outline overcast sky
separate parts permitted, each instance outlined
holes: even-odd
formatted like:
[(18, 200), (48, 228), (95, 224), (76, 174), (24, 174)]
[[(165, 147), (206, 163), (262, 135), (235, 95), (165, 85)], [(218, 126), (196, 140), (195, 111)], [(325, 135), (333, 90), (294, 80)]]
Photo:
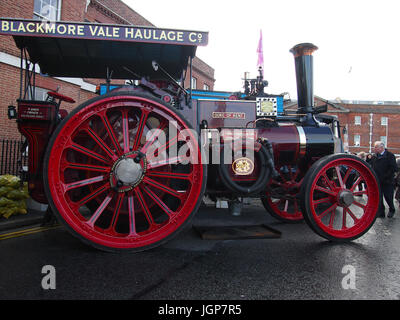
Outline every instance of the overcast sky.
[(242, 89), (241, 79), (246, 71), (256, 77), (257, 47), (261, 29), (263, 34), (264, 68), (265, 79), (270, 83), (265, 92), (272, 94), (289, 92), (292, 99), (297, 99), (294, 59), (289, 49), (300, 42), (311, 42), (319, 48), (314, 54), (314, 94), (327, 99), (334, 99), (338, 97), (344, 100), (391, 100), (400, 101), (400, 0), (337, 0), (333, 1), (311, 0), (240, 0), (155, 1), (149, 0), (122, 0), (134, 10), (159, 27), (204, 31), (209, 31), (209, 46), (197, 48), (197, 56), (215, 69), (215, 90), (230, 91), (238, 91)]

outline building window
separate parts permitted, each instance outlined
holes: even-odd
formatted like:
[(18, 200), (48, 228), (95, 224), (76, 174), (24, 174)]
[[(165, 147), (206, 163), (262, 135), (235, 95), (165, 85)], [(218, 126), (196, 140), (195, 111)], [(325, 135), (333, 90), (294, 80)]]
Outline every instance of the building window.
[(360, 146), (360, 135), (354, 135), (354, 146)]
[(35, 87), (34, 90), (34, 96), (32, 100), (32, 98), (29, 90), (28, 95), (28, 100), (45, 101), (47, 98), (47, 92), (51, 91), (52, 90), (42, 88), (40, 87)]
[(61, 0), (34, 0), (34, 18), (37, 19), (44, 19), (52, 21), (56, 21), (60, 20), (61, 4)]
[(387, 146), (387, 136), (381, 136), (380, 139), (380, 141), (384, 143), (385, 147)]
[(210, 90), (210, 86), (208, 84), (204, 84), (203, 87), (204, 90), (209, 91)]
[(197, 79), (194, 77), (192, 77), (191, 80), (191, 87), (192, 89), (196, 89), (197, 87)]
[(381, 117), (381, 125), (383, 126), (387, 126), (388, 124), (388, 118), (386, 117)]
[(355, 116), (354, 120), (354, 124), (357, 125), (361, 125), (361, 116)]

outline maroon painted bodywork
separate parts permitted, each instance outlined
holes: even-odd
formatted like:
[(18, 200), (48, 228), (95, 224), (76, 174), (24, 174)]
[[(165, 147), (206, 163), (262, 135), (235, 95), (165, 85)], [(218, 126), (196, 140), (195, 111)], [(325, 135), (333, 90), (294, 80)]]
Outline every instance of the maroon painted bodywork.
[[(300, 139), (298, 130), (296, 124), (282, 122), (275, 126), (264, 128), (254, 128), (256, 120), (256, 102), (249, 100), (198, 100), (192, 113), (193, 118), (195, 118), (195, 108), (199, 108), (199, 119), (207, 121), (208, 129), (227, 129), (225, 128), (238, 129), (255, 130), (255, 139), (260, 138), (265, 138), (269, 140), (272, 145), (274, 153), (274, 159), (277, 165), (290, 163), (291, 164), (296, 163), (297, 159), (305, 155), (305, 150), (300, 147)], [(195, 129), (197, 124), (193, 123)]]
[(25, 100), (18, 100), (18, 128), (21, 134), (25, 136), (28, 142), (29, 151), (28, 154), (28, 187), (30, 196), (36, 201), (40, 203), (48, 203), (47, 199), (44, 193), (43, 180), (43, 159), (47, 144), (54, 130), (56, 125), (57, 107), (55, 103), (39, 101)]
[(237, 100), (200, 100), (196, 103), (199, 110), (199, 115), (201, 120), (206, 120), (208, 123), (208, 128), (212, 129), (223, 128), (246, 128), (246, 125), (256, 120), (256, 112), (255, 114), (256, 106), (255, 101)]

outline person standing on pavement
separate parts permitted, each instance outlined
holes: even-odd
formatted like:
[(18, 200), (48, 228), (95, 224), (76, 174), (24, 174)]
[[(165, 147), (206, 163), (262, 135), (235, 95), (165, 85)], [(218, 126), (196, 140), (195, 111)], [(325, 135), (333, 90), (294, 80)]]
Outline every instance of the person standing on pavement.
[(369, 152), (366, 156), (366, 157), (365, 161), (370, 164), (372, 159), (372, 156), (374, 156), (370, 153)]
[(397, 158), (396, 160), (398, 172), (396, 174), (395, 179), (395, 183), (394, 185), (396, 190), (395, 193), (394, 197), (399, 203), (399, 209), (400, 207), (400, 158)]
[[(362, 151), (357, 154), (358, 157), (365, 161), (366, 161), (367, 154), (366, 153)], [(366, 188), (365, 183), (364, 181), (362, 182), (358, 185), (358, 190), (361, 191)]]
[(389, 207), (388, 217), (392, 218), (395, 212), (394, 201), (394, 176), (397, 169), (396, 159), (393, 153), (392, 153), (386, 149), (384, 143), (380, 141), (376, 141), (374, 144), (374, 154), (371, 160), (371, 164), (378, 177), (379, 182), (381, 189), (381, 193), (380, 206), (378, 216), (384, 218), (385, 216), (385, 208), (383, 202), (383, 197)]

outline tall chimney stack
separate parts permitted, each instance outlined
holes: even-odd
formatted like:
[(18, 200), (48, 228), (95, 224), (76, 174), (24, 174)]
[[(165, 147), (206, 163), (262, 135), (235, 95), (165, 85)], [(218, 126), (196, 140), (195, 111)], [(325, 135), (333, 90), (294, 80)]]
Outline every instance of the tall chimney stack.
[(296, 79), (297, 85), (298, 107), (298, 113), (302, 114), (306, 114), (304, 120), (304, 124), (311, 125), (316, 125), (312, 112), (313, 112), (314, 99), (313, 88), (313, 60), (312, 53), (319, 48), (310, 43), (302, 43), (293, 47), (290, 51), (294, 56), (295, 60)]

